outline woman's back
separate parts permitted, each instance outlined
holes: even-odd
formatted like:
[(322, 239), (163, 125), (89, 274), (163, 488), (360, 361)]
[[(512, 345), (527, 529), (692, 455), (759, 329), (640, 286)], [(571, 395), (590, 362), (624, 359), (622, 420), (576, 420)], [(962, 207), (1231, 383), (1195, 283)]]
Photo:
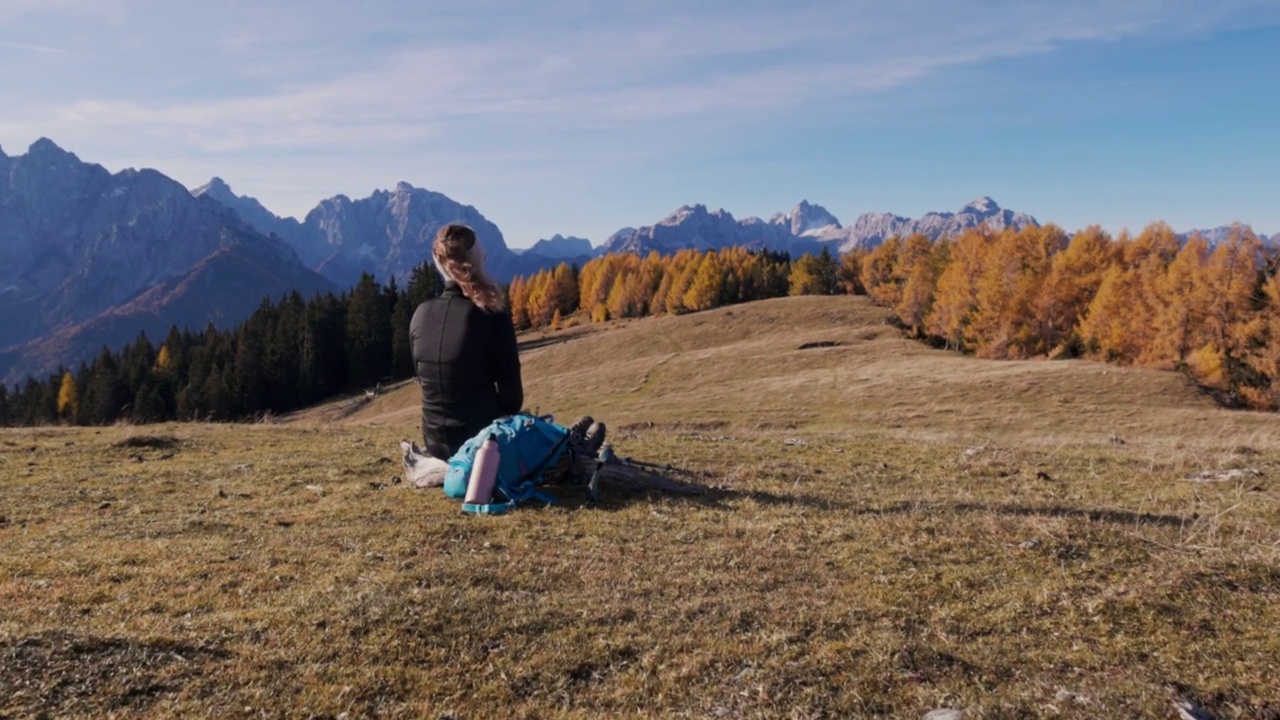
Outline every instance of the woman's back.
[(484, 310), (466, 296), (457, 282), (449, 281), (440, 297), (425, 301), (417, 308), (410, 324), (410, 338), (415, 370), (422, 392), (422, 428), (427, 451), (437, 458), (447, 459), (466, 441), (498, 417), (518, 412), (523, 404), (523, 394), (514, 328), (509, 313), (503, 310)]

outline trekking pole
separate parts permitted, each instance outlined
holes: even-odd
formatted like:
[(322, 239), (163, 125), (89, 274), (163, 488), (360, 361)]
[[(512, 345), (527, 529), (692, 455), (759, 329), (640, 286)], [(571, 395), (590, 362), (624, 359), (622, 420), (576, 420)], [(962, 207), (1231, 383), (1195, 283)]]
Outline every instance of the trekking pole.
[(669, 464), (660, 464), (637, 460), (629, 457), (619, 458), (623, 464), (639, 467), (656, 469), (657, 470), (671, 471), (678, 470)]

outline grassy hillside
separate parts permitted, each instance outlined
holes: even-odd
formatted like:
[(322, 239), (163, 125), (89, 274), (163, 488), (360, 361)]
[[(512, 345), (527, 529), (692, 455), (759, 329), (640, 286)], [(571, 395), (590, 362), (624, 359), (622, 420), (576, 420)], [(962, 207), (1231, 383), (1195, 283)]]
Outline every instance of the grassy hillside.
[[(1064, 443), (1107, 444), (1116, 439), (1158, 445), (1212, 442), (1227, 437), (1278, 448), (1280, 420), (1273, 416), (1223, 411), (1177, 373), (1118, 368), (1090, 361), (986, 361), (934, 349), (907, 339), (886, 323), (889, 313), (859, 297), (797, 297), (766, 301), (685, 316), (632, 321), (602, 330), (597, 325), (531, 336), (522, 355), (527, 407), (568, 419), (587, 412), (619, 426), (640, 423), (726, 424), (741, 428), (801, 428), (912, 439), (980, 440), (997, 437), (1038, 445)], [(329, 420), (347, 411), (346, 422), (413, 427), (418, 415), (418, 388), (411, 382), (359, 409), (343, 402), (299, 416), (303, 421)]]
[[(1280, 416), (1221, 411), (1177, 376), (1076, 362), (991, 363), (960, 357), (901, 340), (876, 309), (850, 298), (799, 298), (526, 338), (527, 404), (567, 419), (585, 410), (610, 422), (621, 453), (674, 465), (715, 489), (705, 497), (677, 498), (607, 490), (599, 505), (587, 506), (579, 489), (561, 489), (562, 504), (493, 519), (465, 516), (441, 494), (398, 486), (397, 439), (417, 436), (417, 387), (408, 384), (370, 402), (347, 400), (272, 425), (0, 430), (0, 718), (51, 717), (919, 717), (933, 708), (962, 708), (968, 717), (1174, 717), (1172, 699), (1190, 699), (1219, 717), (1276, 717), (1280, 709), (1280, 558)], [(1202, 470), (1224, 473), (1221, 481), (1187, 480)]]

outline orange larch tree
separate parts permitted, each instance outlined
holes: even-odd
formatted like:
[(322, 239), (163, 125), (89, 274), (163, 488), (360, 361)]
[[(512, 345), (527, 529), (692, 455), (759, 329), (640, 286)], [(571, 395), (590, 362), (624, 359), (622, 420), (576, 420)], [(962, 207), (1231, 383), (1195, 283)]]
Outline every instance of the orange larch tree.
[(1181, 368), (1190, 351), (1204, 346), (1208, 341), (1205, 319), (1209, 304), (1208, 289), (1205, 273), (1209, 253), (1207, 242), (1198, 233), (1187, 240), (1162, 275), (1158, 277), (1152, 289), (1152, 334), (1148, 345), (1142, 350), (1137, 362), (1145, 366), (1161, 369)]
[(1249, 230), (1237, 225), (1225, 241), (1217, 246), (1210, 255), (1204, 271), (1204, 281), (1207, 304), (1204, 323), (1208, 342), (1192, 353), (1187, 362), (1192, 375), (1205, 384), (1222, 390), (1233, 398), (1245, 387), (1259, 385), (1259, 379), (1250, 377), (1248, 359), (1263, 332), (1266, 321), (1258, 311), (1264, 304), (1262, 292), (1260, 267), (1262, 248), (1258, 238)]
[(923, 335), (923, 322), (931, 308), (935, 288), (940, 269), (939, 263), (945, 266), (946, 254), (949, 249), (949, 242), (943, 241), (938, 246), (942, 251), (941, 257), (935, 255), (935, 247), (926, 235), (914, 234), (906, 239), (902, 244), (892, 272), (892, 281), (900, 287), (898, 300), (893, 308), (898, 317), (913, 335)]
[(1067, 239), (1062, 230), (1051, 224), (1041, 227), (1027, 227), (1017, 231), (1007, 229), (1001, 232), (987, 254), (985, 265), (976, 287), (975, 308), (970, 328), (973, 334), (975, 353), (983, 357), (1002, 358), (1023, 358), (1047, 352), (1046, 342), (1039, 334), (1040, 324), (1036, 314), (1038, 294), (1049, 271), (1052, 256), (1066, 246)]
[(973, 339), (968, 329), (976, 306), (977, 285), (985, 263), (987, 254), (994, 239), (990, 231), (984, 228), (975, 228), (964, 232), (956, 238), (949, 248), (948, 260), (939, 275), (930, 312), (925, 319), (926, 334), (943, 339), (949, 349), (972, 350)]
[(874, 302), (884, 307), (893, 307), (900, 300), (900, 286), (894, 281), (894, 269), (902, 244), (901, 239), (895, 236), (888, 239), (867, 254), (863, 261), (860, 276), (863, 285)]
[(1097, 226), (1091, 226), (1075, 233), (1066, 248), (1053, 256), (1049, 273), (1038, 295), (1036, 313), (1040, 322), (1039, 334), (1050, 354), (1060, 351), (1072, 356), (1080, 354), (1077, 329), (1083, 315), (1099, 289), (1104, 273), (1119, 259), (1116, 249), (1107, 233)]

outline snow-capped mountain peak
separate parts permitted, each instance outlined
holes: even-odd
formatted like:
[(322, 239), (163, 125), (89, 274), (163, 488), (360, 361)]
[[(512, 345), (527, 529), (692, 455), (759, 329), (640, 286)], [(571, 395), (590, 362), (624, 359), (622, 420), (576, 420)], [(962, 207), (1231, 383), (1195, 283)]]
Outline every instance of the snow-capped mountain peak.
[(837, 218), (820, 205), (811, 204), (806, 200), (801, 200), (785, 217), (791, 233), (796, 236), (817, 235), (829, 230), (838, 230), (843, 228)]
[(961, 209), (959, 214), (974, 214), (984, 216), (994, 215), (1002, 210), (996, 201), (989, 197), (983, 196), (967, 204)]

